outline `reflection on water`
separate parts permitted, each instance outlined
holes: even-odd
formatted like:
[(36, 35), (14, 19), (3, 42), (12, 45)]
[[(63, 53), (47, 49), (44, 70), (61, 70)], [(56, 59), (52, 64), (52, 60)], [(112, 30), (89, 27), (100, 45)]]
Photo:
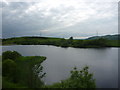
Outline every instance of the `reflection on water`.
[(79, 68), (84, 67), (82, 66), (88, 65), (90, 68), (90, 70), (93, 74), (94, 72), (94, 77), (96, 80), (97, 86), (100, 88), (117, 88), (118, 86), (118, 48), (111, 48), (93, 49), (89, 48), (91, 49), (71, 48), (62, 48), (53, 46), (41, 45), (35, 45), (37, 46), (31, 45), (23, 45), (25, 46), (19, 45), (20, 46), (15, 45), (13, 46), (3, 46), (3, 51), (9, 50), (13, 50), (17, 51), (23, 55), (26, 56), (33, 56), (38, 55), (45, 56), (47, 57), (46, 61), (44, 61), (42, 65), (44, 66), (44, 71), (47, 73), (45, 79), (44, 77), (44, 82), (45, 80), (46, 84), (51, 84), (67, 78), (68, 76), (69, 78), (70, 70), (75, 66), (77, 66)]

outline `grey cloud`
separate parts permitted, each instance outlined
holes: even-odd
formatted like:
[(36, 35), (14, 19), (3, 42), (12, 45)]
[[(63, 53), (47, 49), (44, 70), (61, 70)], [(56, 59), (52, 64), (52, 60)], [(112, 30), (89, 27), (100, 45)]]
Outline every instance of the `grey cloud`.
[[(117, 27), (116, 29), (117, 23), (116, 24), (117, 18), (116, 19), (117, 14), (117, 8), (114, 3), (95, 3), (85, 3), (80, 4), (84, 6), (80, 7), (79, 4), (75, 7), (71, 2), (71, 5), (69, 5), (61, 4), (55, 7), (54, 7), (48, 3), (48, 5), (43, 1), (38, 4), (35, 2), (31, 3), (25, 2), (9, 2), (9, 4), (3, 3), (3, 12), (2, 16), (3, 20), (3, 37), (11, 37), (14, 35), (13, 34), (17, 36), (24, 35), (38, 35), (42, 30), (43, 35), (52, 36), (56, 36), (60, 37), (61, 36), (65, 37), (74, 36), (87, 36), (92, 35), (94, 34), (96, 30), (98, 30), (103, 34), (102, 32), (106, 33), (112, 33), (117, 32)], [(106, 31), (106, 29), (108, 30), (110, 31)]]
[[(14, 3), (9, 3), (11, 4), (7, 7), (4, 7), (3, 12), (3, 23), (2, 21), (3, 25), (3, 37), (9, 36), (8, 37), (16, 33), (17, 35), (17, 33), (21, 34), (22, 32), (22, 34), (36, 30), (42, 30), (47, 28), (51, 26), (52, 25), (51, 20), (51, 18), (50, 17), (46, 18), (41, 17), (39, 13), (39, 16), (38, 13), (36, 14), (33, 13), (28, 15), (24, 15), (26, 13), (23, 11), (27, 10), (24, 8), (24, 6), (27, 7), (30, 5), (26, 6), (28, 4), (24, 3), (16, 3), (18, 4)], [(14, 13), (10, 13), (14, 10), (18, 10)], [(18, 17), (21, 16), (23, 13), (24, 16), (20, 18)]]

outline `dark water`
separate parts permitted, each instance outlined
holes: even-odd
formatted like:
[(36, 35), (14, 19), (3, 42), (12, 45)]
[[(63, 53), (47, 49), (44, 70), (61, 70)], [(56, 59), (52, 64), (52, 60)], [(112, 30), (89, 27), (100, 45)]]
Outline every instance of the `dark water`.
[(45, 78), (42, 80), (44, 80), (46, 84), (51, 84), (67, 78), (68, 76), (69, 78), (70, 73), (69, 73), (71, 69), (75, 66), (76, 66), (79, 68), (81, 68), (87, 65), (90, 67), (90, 73), (91, 71), (94, 75), (95, 80), (96, 78), (97, 87), (102, 88), (117, 88), (118, 86), (118, 48), (112, 48), (94, 49), (89, 49), (71, 48), (62, 48), (54, 46), (39, 45), (33, 46), (35, 45), (23, 45), (25, 46), (19, 45), (20, 46), (16, 45), (12, 46), (3, 46), (3, 51), (12, 50), (18, 51), (20, 53), (25, 56), (34, 56), (36, 55), (45, 56), (47, 57), (46, 61), (44, 61), (42, 65), (44, 66), (44, 71), (47, 73)]

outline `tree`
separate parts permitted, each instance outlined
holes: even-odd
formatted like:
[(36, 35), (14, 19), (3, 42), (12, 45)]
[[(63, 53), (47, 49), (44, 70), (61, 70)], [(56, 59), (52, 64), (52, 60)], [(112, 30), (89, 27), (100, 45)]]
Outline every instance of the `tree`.
[(69, 40), (73, 40), (73, 37), (70, 37)]
[(93, 74), (91, 73), (89, 73), (88, 69), (90, 68), (87, 66), (85, 67), (81, 70), (78, 70), (75, 66), (74, 68), (71, 72), (70, 78), (66, 79), (67, 80), (63, 80), (59, 83), (56, 83), (48, 87), (57, 88), (92, 88), (92, 90), (94, 90), (95, 87), (96, 89), (95, 79), (93, 78)]
[(2, 58), (3, 60), (10, 59), (14, 60), (21, 56), (22, 55), (15, 51), (7, 51), (2, 53)]
[(73, 41), (73, 37), (70, 37), (67, 41), (70, 46), (72, 45)]
[(13, 60), (9, 59), (8, 59), (4, 61), (3, 60), (3, 65), (1, 66), (3, 66), (2, 70), (3, 72), (3, 76), (7, 77), (9, 80), (15, 82), (16, 78), (16, 69), (17, 65), (16, 64)]
[(74, 88), (78, 87), (76, 88), (95, 88), (96, 87), (95, 83), (95, 79), (93, 79), (93, 74), (89, 73), (88, 69), (90, 68), (87, 66), (85, 67), (81, 70), (80, 71), (76, 69), (78, 68), (74, 67), (75, 68), (71, 71), (71, 75), (69, 81), (70, 79), (69, 86), (73, 88)]

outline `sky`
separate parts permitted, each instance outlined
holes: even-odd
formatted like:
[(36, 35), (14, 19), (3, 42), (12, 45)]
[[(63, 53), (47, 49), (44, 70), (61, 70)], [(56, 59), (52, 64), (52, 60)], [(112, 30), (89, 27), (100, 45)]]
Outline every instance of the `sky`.
[(92, 36), (96, 36), (98, 32), (98, 36), (112, 34), (117, 34), (118, 32), (118, 0), (41, 0), (34, 2), (29, 2), (28, 0), (24, 0), (20, 2), (19, 0), (14, 1), (10, 0), (2, 0), (0, 11), (2, 11), (2, 37), (5, 38), (13, 37), (28, 36), (38, 36), (53, 37), (68, 38), (72, 36), (75, 38), (86, 38)]

